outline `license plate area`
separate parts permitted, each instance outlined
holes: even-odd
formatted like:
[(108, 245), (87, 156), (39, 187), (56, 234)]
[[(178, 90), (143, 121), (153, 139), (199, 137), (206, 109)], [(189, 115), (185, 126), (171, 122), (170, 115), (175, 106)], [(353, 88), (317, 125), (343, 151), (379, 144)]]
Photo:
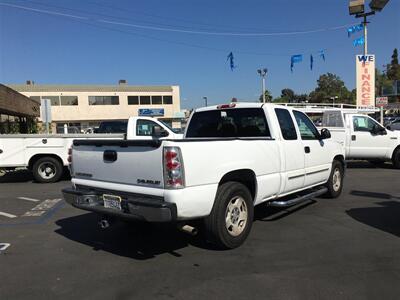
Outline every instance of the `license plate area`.
[(121, 205), (121, 197), (119, 196), (111, 195), (107, 194), (103, 194), (104, 207), (107, 208), (109, 208), (117, 210), (122, 210)]

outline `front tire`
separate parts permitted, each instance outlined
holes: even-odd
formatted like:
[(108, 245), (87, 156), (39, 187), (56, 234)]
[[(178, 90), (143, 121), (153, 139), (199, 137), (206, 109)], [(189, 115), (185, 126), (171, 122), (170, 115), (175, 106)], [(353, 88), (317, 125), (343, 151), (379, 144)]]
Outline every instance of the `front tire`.
[(328, 188), (328, 192), (324, 195), (329, 198), (336, 198), (341, 194), (343, 186), (344, 173), (344, 169), (343, 165), (340, 161), (336, 160), (334, 160), (332, 164), (332, 167), (330, 176), (328, 181), (325, 186)]
[(393, 156), (393, 160), (392, 158), (393, 165), (396, 169), (400, 169), (400, 148), (399, 148), (394, 152)]
[(217, 193), (213, 208), (210, 215), (205, 219), (205, 225), (208, 238), (219, 247), (225, 249), (231, 249), (236, 248), (243, 244), (250, 232), (252, 225), (254, 213), (253, 200), (248, 188), (242, 184), (237, 182), (226, 182), (219, 187)]
[(57, 182), (61, 177), (63, 173), (63, 167), (61, 163), (58, 159), (51, 157), (42, 157), (35, 162), (32, 169), (33, 175), (35, 180), (40, 183), (50, 183)]

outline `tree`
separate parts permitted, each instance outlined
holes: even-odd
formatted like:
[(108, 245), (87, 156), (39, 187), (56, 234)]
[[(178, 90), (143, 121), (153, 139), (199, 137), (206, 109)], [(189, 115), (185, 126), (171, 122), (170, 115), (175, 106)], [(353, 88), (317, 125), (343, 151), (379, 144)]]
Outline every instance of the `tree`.
[(387, 66), (387, 78), (391, 80), (400, 80), (400, 67), (398, 59), (398, 52), (396, 47), (393, 51), (391, 63), (388, 65)]
[(294, 101), (295, 95), (294, 91), (292, 89), (286, 88), (284, 89), (282, 89), (281, 94), (281, 99), (282, 97), (285, 101), (282, 102), (288, 102), (290, 103)]
[[(271, 102), (273, 97), (272, 96), (269, 90), (265, 90), (265, 101), (267, 102)], [(259, 98), (259, 101), (262, 102), (263, 102), (263, 100), (262, 93)]]
[(344, 83), (340, 78), (340, 77), (336, 75), (331, 73), (327, 73), (320, 76), (317, 82), (317, 86), (314, 91), (310, 92), (310, 98), (309, 102), (316, 103), (321, 103), (332, 102), (331, 97), (338, 97), (338, 102), (345, 103), (352, 103), (352, 98), (351, 93), (346, 87)]

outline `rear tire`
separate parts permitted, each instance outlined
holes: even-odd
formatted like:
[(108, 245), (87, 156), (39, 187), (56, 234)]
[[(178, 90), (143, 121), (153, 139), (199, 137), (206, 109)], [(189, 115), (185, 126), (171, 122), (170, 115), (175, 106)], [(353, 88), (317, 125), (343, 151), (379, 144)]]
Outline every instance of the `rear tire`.
[(400, 169), (400, 148), (399, 148), (394, 152), (392, 161), (393, 165), (396, 169)]
[(330, 176), (328, 181), (325, 186), (328, 188), (328, 191), (325, 195), (326, 197), (331, 198), (336, 198), (341, 194), (343, 186), (344, 173), (344, 169), (343, 165), (340, 161), (336, 160), (334, 160), (332, 164), (332, 167)]
[(55, 158), (51, 157), (42, 157), (36, 161), (33, 165), (32, 171), (35, 180), (40, 183), (50, 183), (57, 182), (61, 177), (63, 173), (63, 166), (59, 160)]
[(253, 200), (248, 188), (242, 184), (237, 182), (226, 182), (219, 187), (217, 193), (213, 208), (210, 215), (205, 220), (205, 225), (207, 236), (211, 241), (221, 248), (226, 249), (231, 249), (236, 248), (243, 244), (250, 232), (252, 225), (254, 213)]

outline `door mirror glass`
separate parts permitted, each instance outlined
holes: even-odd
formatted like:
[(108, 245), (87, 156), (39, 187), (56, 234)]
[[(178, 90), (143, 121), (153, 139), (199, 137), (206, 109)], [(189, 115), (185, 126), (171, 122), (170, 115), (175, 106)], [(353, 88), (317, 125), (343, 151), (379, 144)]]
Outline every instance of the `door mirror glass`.
[(331, 134), (329, 130), (327, 128), (323, 128), (321, 131), (320, 135), (320, 139), (323, 140), (323, 139), (327, 139), (331, 138)]

